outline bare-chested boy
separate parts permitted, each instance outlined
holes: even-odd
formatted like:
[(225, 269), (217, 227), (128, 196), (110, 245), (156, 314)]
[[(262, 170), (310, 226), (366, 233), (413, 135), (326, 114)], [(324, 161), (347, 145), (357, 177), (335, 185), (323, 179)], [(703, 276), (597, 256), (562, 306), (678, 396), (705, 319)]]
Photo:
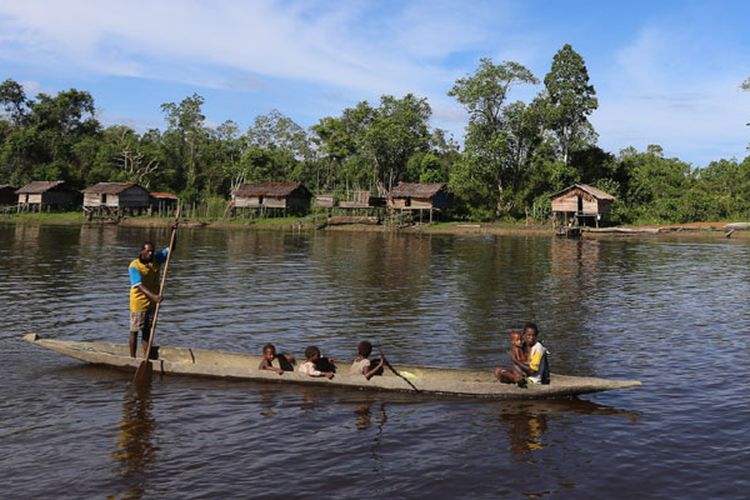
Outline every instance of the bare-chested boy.
[(511, 367), (498, 366), (495, 370), (495, 375), (502, 383), (515, 383), (521, 386), (525, 386), (525, 378), (526, 374), (524, 368), (528, 369), (527, 354), (524, 348), (525, 345), (520, 331), (513, 331), (509, 334), (511, 345), (510, 357), (511, 363)]

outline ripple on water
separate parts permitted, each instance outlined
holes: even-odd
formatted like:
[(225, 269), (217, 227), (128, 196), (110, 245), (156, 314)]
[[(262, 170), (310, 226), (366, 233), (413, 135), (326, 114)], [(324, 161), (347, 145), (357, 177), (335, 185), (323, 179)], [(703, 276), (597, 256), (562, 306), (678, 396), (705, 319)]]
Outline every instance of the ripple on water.
[(748, 484), (742, 465), (749, 456), (746, 353), (750, 319), (745, 312), (750, 283), (747, 265), (750, 248), (745, 242), (700, 243), (641, 240), (565, 241), (540, 238), (464, 238), (342, 233), (295, 235), (181, 230), (157, 338), (164, 344), (258, 352), (267, 341), (298, 355), (311, 343), (346, 361), (362, 337), (377, 340), (395, 362), (491, 368), (506, 356), (506, 332), (532, 319), (538, 322), (555, 371), (607, 377), (642, 379), (644, 387), (568, 401), (504, 403), (435, 401), (425, 398), (222, 380), (156, 379), (148, 395), (133, 394), (128, 374), (84, 366), (18, 341), (21, 334), (34, 330), (52, 337), (125, 342), (128, 325), (126, 268), (142, 239), (165, 240), (167, 231), (127, 228), (27, 228), (0, 225), (0, 275), (6, 320), (0, 333), (0, 409), (4, 450), (0, 466), (13, 481), (0, 479), (7, 496), (138, 497), (300, 497), (323, 493), (336, 497), (515, 496), (662, 496), (741, 497)]

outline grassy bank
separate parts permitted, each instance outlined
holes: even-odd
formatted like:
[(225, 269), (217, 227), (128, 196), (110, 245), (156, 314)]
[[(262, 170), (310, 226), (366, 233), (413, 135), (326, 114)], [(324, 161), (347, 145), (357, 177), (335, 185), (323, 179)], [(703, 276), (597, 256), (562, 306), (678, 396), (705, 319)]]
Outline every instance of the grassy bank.
[[(255, 218), (225, 218), (198, 217), (181, 219), (182, 227), (271, 231), (311, 231), (325, 227), (325, 231), (338, 232), (377, 232), (396, 231), (404, 233), (430, 234), (478, 235), (536, 236), (550, 237), (555, 234), (551, 225), (536, 222), (528, 223), (524, 221), (502, 221), (487, 223), (476, 223), (461, 221), (454, 221), (402, 227), (383, 225), (363, 225), (357, 224), (334, 226), (325, 226), (325, 214), (316, 214), (301, 217)], [(691, 237), (708, 238), (726, 238), (724, 227), (727, 222), (702, 222), (678, 225), (661, 225), (657, 227), (674, 229), (672, 231), (655, 234), (603, 234), (585, 233), (583, 237), (596, 239), (641, 237), (667, 239)], [(79, 212), (63, 212), (61, 213), (28, 213), (0, 215), (0, 223), (60, 225), (110, 225), (115, 223), (105, 220), (96, 220), (91, 222)], [(151, 227), (168, 226), (173, 220), (168, 217), (135, 216), (126, 218), (118, 224), (128, 227)], [(736, 231), (730, 236), (734, 238), (750, 238), (750, 231)], [(634, 229), (657, 226), (627, 226)]]

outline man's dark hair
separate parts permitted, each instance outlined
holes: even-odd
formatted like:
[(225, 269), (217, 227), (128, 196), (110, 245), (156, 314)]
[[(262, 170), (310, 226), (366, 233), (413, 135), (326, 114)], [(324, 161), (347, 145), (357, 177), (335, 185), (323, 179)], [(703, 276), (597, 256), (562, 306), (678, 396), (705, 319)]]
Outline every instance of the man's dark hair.
[(530, 329), (534, 331), (534, 333), (538, 335), (538, 328), (536, 324), (532, 322), (527, 322), (524, 326), (524, 331), (528, 329)]
[(144, 250), (147, 245), (151, 245), (152, 248), (155, 248), (153, 242), (151, 241), (146, 241), (142, 243), (141, 251)]

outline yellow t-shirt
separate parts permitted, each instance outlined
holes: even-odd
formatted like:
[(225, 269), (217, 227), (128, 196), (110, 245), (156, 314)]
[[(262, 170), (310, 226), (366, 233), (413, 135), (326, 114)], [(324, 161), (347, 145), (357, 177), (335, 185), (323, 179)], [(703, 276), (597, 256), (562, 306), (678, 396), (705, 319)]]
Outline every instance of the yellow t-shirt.
[(130, 312), (143, 312), (156, 305), (139, 289), (139, 285), (142, 285), (154, 294), (158, 294), (159, 290), (160, 264), (165, 260), (169, 250), (165, 248), (154, 254), (154, 259), (152, 262), (145, 264), (138, 258), (134, 259), (129, 266), (129, 272), (131, 285), (130, 292)]

